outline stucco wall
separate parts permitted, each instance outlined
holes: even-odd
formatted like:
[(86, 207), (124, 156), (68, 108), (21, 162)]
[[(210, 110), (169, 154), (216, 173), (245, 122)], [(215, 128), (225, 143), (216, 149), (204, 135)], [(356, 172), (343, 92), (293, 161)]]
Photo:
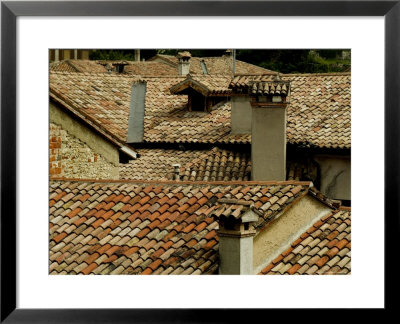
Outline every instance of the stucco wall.
[(53, 104), (50, 104), (50, 129), (49, 136), (50, 159), (49, 168), (50, 176), (73, 178), (112, 179), (119, 179), (119, 153), (116, 147), (76, 120), (71, 117)]
[(244, 96), (232, 96), (231, 99), (231, 130), (233, 134), (251, 134), (252, 114), (252, 109), (249, 98)]
[(277, 219), (264, 230), (259, 233), (254, 239), (253, 252), (253, 265), (254, 273), (257, 273), (266, 266), (280, 254), (288, 248), (294, 240), (306, 231), (315, 222), (332, 211), (331, 209), (310, 196), (305, 196), (286, 212)]
[(286, 180), (286, 110), (283, 108), (252, 108), (252, 150), (251, 154), (252, 164), (252, 180), (263, 180), (267, 181), (276, 180)]
[(332, 199), (347, 200), (351, 200), (351, 158), (348, 156), (321, 155), (319, 156), (315, 156), (314, 159), (320, 166), (321, 178), (321, 186), (320, 191)]

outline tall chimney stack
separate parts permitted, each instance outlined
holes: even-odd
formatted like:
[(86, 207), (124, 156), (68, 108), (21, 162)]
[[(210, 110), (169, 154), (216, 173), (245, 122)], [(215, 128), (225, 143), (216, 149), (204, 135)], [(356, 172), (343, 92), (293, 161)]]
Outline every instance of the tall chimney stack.
[(251, 154), (252, 162), (252, 180), (263, 181), (282, 181), (286, 180), (286, 109), (289, 102), (290, 90), (290, 83), (287, 81), (282, 81), (279, 75), (271, 74), (259, 76), (236, 75), (229, 86), (232, 90), (231, 131), (235, 134), (252, 134)]
[(188, 73), (189, 75), (190, 67), (190, 60), (191, 56), (190, 52), (186, 51), (182, 52), (179, 52), (177, 56), (178, 60), (178, 74), (184, 76), (186, 76)]
[(250, 202), (233, 199), (221, 199), (217, 201), (220, 205), (211, 215), (218, 220), (219, 226), (218, 234), (219, 240), (219, 256), (220, 260), (219, 269), (219, 273), (225, 275), (231, 275), (254, 274), (253, 267), (253, 239), (256, 233), (253, 225), (258, 221), (259, 217)]
[(130, 110), (128, 122), (128, 128), (127, 143), (139, 143), (143, 142), (144, 132), (145, 101), (146, 93), (146, 82), (140, 80), (136, 82), (133, 82), (131, 91)]
[(249, 84), (250, 96), (250, 101), (252, 108), (252, 125), (251, 129), (252, 139), (252, 150), (251, 154), (252, 160), (252, 180), (267, 180), (285, 181), (286, 177), (286, 126), (288, 97), (290, 90), (290, 86), (289, 82), (281, 81), (278, 74), (272, 82), (262, 82), (254, 81)]

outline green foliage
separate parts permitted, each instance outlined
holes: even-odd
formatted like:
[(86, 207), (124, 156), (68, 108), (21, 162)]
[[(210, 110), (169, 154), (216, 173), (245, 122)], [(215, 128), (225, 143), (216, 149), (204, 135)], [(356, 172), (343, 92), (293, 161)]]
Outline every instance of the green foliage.
[(340, 53), (341, 55), (342, 50), (316, 50), (312, 51), (308, 50), (242, 50), (238, 49), (236, 54), (236, 58), (265, 68), (283, 73), (316, 73), (339, 72), (344, 71), (350, 67), (350, 60), (341, 60), (337, 58)]
[(175, 56), (180, 52), (185, 51), (189, 51), (193, 57), (210, 57), (221, 56), (225, 53), (226, 49), (164, 49), (156, 51), (158, 54), (171, 55)]
[[(271, 50), (259, 49), (255, 50), (247, 49), (236, 49), (236, 56), (237, 59), (272, 70), (284, 73), (316, 73), (339, 72), (345, 71), (350, 69), (351, 63), (350, 58), (346, 59), (341, 59), (342, 49), (336, 49), (310, 50), (307, 49), (299, 50)], [(181, 51), (189, 50), (193, 57), (202, 57), (221, 56), (225, 53), (226, 49), (164, 49), (152, 50), (146, 49), (141, 51), (141, 58), (146, 60), (157, 54), (176, 55)], [(134, 49), (120, 49), (118, 50), (93, 50), (90, 54), (90, 59), (97, 60), (134, 60)]]
[[(134, 59), (134, 49), (120, 49), (118, 50), (114, 49), (98, 49), (94, 50), (90, 50), (90, 59), (93, 60), (122, 60), (133, 61)], [(157, 50), (140, 50), (140, 54), (141, 58), (146, 60), (151, 57), (152, 57), (157, 54)]]

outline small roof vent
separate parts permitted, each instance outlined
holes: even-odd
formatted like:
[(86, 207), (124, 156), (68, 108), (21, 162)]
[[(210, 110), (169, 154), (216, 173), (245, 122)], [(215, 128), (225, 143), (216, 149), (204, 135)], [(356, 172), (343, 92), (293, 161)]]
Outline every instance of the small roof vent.
[(207, 67), (203, 58), (201, 61), (201, 66), (203, 74), (207, 75), (208, 73)]

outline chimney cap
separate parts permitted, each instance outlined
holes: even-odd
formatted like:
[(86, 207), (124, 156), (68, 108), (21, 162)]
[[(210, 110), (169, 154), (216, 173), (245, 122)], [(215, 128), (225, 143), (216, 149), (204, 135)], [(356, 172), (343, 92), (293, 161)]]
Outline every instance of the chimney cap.
[(179, 59), (190, 59), (192, 57), (190, 52), (188, 51), (184, 51), (182, 52), (178, 52), (177, 57)]
[(224, 56), (228, 56), (229, 57), (233, 55), (233, 50), (231, 49), (227, 49), (224, 54)]
[(128, 65), (130, 64), (126, 61), (120, 61), (112, 63), (113, 66), (123, 66)]
[(221, 198), (216, 202), (220, 205), (213, 211), (212, 216), (217, 219), (226, 218), (232, 218), (241, 223), (245, 223), (254, 222), (258, 221), (259, 217), (259, 212), (255, 208), (253, 202), (243, 200), (226, 198)]

